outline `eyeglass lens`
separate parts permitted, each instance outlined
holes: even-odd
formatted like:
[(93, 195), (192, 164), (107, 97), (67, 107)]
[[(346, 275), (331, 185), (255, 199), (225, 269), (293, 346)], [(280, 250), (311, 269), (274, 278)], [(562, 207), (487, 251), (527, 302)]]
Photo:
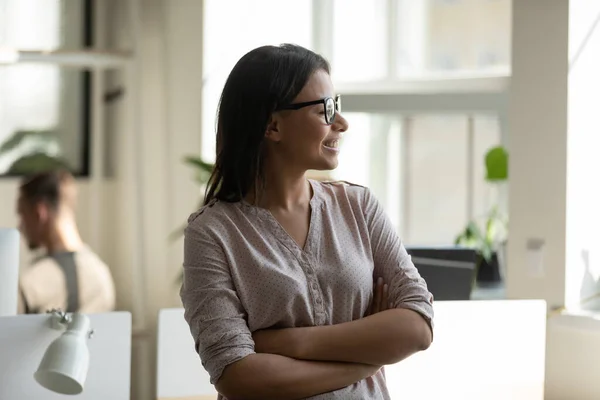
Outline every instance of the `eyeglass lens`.
[(334, 122), (336, 111), (336, 104), (333, 98), (328, 98), (325, 103), (325, 111), (327, 123), (330, 124)]

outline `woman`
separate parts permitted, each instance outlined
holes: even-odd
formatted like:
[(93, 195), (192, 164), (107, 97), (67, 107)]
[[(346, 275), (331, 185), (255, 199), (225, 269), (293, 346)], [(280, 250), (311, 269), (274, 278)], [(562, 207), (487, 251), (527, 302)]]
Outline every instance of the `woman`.
[(184, 280), (181, 291), (185, 314), (202, 361), (222, 399), (389, 399), (382, 366), (395, 363), (431, 345), (432, 296), (410, 260), (385, 213), (367, 188), (345, 183), (322, 183), (305, 179), (307, 170), (329, 170), (337, 167), (340, 138), (349, 126), (341, 114), (329, 74), (331, 70), (325, 58), (296, 45), (258, 47), (241, 58), (230, 74), (220, 100), (217, 131), (217, 159), (202, 208), (190, 217), (185, 233)]

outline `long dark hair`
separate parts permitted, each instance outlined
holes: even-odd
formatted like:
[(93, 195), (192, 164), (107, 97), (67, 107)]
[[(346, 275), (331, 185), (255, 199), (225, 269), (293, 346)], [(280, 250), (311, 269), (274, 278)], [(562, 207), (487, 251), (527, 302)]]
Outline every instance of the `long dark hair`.
[(300, 92), (315, 71), (323, 70), (330, 74), (330, 64), (321, 56), (303, 47), (291, 44), (283, 44), (279, 46), (265, 46), (254, 49), (240, 59), (231, 72), (225, 84), (220, 100), (218, 112), (216, 147), (216, 160), (205, 194), (204, 205), (215, 199), (230, 202), (241, 201), (252, 188), (256, 189), (263, 180), (262, 169), (264, 158), (263, 142), (268, 123), (272, 114), (281, 106), (290, 104)]

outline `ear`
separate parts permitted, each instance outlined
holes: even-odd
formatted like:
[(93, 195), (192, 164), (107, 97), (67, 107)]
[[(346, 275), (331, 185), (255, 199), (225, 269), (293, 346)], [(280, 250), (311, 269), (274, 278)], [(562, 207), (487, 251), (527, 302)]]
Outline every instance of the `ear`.
[(279, 143), (282, 139), (282, 136), (280, 130), (280, 121), (274, 116), (272, 116), (267, 126), (267, 128), (265, 132), (265, 138), (275, 143)]
[(42, 222), (46, 222), (49, 219), (50, 215), (50, 211), (47, 204), (42, 201), (36, 203), (35, 208), (36, 215), (38, 219), (38, 221)]

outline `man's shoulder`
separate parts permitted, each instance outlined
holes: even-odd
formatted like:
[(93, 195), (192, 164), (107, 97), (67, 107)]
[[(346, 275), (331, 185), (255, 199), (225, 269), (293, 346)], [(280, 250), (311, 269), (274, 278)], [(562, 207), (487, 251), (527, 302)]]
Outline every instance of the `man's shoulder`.
[(26, 294), (28, 298), (34, 293), (38, 294), (45, 291), (48, 288), (54, 287), (64, 281), (63, 274), (57, 261), (50, 257), (43, 256), (37, 258), (27, 267), (21, 272), (19, 280), (20, 281), (19, 285), (22, 291)]
[(104, 262), (101, 258), (91, 247), (86, 244), (84, 244), (80, 249), (74, 252), (74, 255), (77, 256), (83, 255), (83, 256), (91, 258), (103, 264), (104, 264)]
[(29, 266), (25, 267), (24, 271), (22, 271), (22, 276), (32, 276), (46, 273), (49, 271), (58, 271), (60, 267), (59, 263), (53, 258), (47, 255), (42, 255), (34, 258), (31, 262)]

